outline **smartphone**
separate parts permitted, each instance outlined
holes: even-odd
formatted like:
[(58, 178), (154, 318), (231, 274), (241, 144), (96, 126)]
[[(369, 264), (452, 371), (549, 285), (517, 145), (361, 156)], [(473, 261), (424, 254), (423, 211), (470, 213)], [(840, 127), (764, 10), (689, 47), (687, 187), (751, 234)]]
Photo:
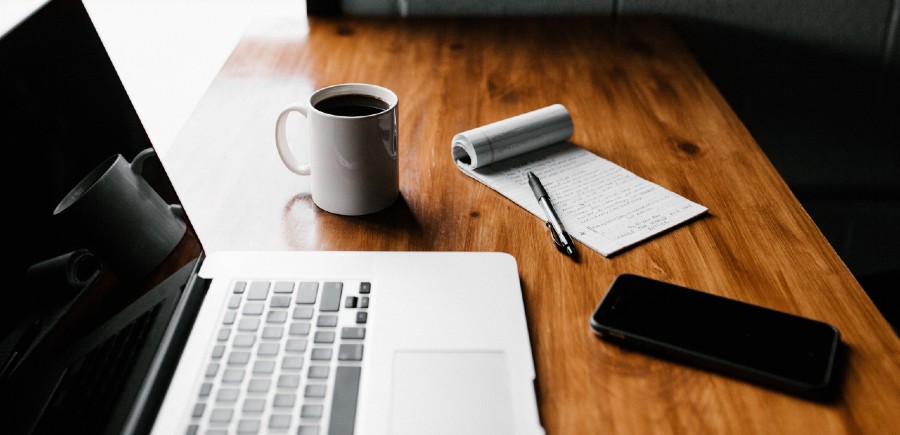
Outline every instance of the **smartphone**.
[(616, 278), (590, 319), (591, 328), (603, 338), (773, 387), (800, 394), (817, 394), (827, 390), (831, 383), (840, 341), (840, 332), (829, 324), (631, 274), (623, 274)]

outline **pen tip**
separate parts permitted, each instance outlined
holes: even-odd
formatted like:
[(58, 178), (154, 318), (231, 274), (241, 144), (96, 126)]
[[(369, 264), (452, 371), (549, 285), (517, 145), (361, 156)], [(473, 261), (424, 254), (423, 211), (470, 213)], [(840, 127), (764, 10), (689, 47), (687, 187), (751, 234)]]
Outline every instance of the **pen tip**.
[(569, 256), (573, 256), (575, 255), (575, 251), (573, 246), (571, 245), (565, 247), (566, 252)]

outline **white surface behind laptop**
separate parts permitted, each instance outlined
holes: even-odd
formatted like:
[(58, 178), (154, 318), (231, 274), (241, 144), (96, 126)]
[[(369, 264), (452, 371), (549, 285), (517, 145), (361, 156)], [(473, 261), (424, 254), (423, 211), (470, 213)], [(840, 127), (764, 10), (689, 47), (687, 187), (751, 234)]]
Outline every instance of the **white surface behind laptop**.
[[(306, 14), (305, 0), (82, 0), (158, 154), (164, 156), (242, 35), (254, 24), (285, 21), (302, 22)], [(0, 33), (4, 33), (47, 0), (0, 0)], [(296, 32), (301, 35), (306, 29), (296, 28)]]

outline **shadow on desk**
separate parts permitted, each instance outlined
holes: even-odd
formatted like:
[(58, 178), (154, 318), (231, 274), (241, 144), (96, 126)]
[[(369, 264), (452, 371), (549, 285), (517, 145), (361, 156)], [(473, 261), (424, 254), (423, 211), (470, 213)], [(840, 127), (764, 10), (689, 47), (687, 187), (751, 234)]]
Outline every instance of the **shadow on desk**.
[[(400, 240), (404, 245), (402, 250), (427, 250), (428, 248), (421, 225), (402, 193), (390, 207), (377, 213), (361, 216), (343, 216), (330, 213), (319, 208), (315, 205), (309, 193), (304, 193), (295, 196), (285, 205), (282, 218), (284, 237), (291, 249), (299, 250), (311, 243), (316, 246), (326, 247), (330, 250), (353, 250), (352, 247), (358, 246), (360, 237), (367, 239), (366, 246), (373, 251), (397, 249), (396, 244)], [(329, 231), (320, 231), (318, 226), (327, 227)]]

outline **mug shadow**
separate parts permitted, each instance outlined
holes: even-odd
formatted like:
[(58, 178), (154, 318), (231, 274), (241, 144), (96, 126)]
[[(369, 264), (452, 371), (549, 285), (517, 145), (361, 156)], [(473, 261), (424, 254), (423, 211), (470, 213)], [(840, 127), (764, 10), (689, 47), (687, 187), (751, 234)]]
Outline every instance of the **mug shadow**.
[(353, 251), (368, 250), (380, 251), (385, 250), (417, 250), (416, 246), (420, 246), (423, 232), (421, 225), (401, 192), (396, 201), (390, 207), (378, 212), (361, 216), (343, 216), (324, 211), (315, 205), (309, 192), (296, 195), (285, 204), (282, 218), (284, 238), (292, 250), (349, 250)]

